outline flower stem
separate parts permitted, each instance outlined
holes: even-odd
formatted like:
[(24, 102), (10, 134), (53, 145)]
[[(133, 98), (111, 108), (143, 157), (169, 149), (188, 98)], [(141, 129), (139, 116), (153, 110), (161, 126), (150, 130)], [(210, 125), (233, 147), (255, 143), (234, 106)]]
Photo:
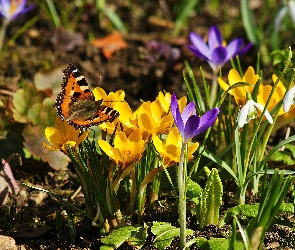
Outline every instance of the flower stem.
[(4, 42), (7, 28), (9, 23), (10, 23), (10, 21), (6, 19), (3, 19), (1, 28), (0, 29), (0, 53), (3, 47)]
[(214, 106), (215, 100), (216, 102), (217, 94), (218, 86), (217, 82), (218, 70), (214, 70), (213, 72), (211, 89), (210, 98), (210, 108), (211, 110)]
[(180, 245), (181, 249), (183, 249), (186, 243), (186, 191), (185, 193), (186, 187), (186, 174), (187, 176), (186, 169), (185, 159), (186, 145), (188, 144), (182, 143), (182, 145), (180, 159), (178, 170), (178, 181), (179, 201), (179, 215), (180, 235)]

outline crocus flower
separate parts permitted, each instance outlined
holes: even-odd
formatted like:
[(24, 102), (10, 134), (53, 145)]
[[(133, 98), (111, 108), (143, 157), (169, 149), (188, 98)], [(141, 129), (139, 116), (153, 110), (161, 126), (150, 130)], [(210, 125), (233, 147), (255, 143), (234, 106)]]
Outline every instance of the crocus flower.
[(228, 76), (228, 84), (220, 78), (218, 78), (218, 82), (221, 88), (225, 91), (233, 85), (239, 82), (244, 82), (249, 84), (251, 85), (246, 85), (241, 87), (237, 87), (230, 90), (227, 92), (234, 97), (237, 105), (242, 106), (246, 103), (246, 93), (248, 92), (252, 92), (255, 85), (259, 78), (259, 75), (255, 73), (254, 68), (250, 66), (249, 66), (244, 75), (245, 76), (240, 76), (239, 72), (237, 70), (233, 69), (230, 70)]
[(196, 111), (194, 102), (190, 102), (183, 110), (182, 115), (180, 112), (178, 103), (175, 95), (173, 92), (171, 99), (171, 111), (176, 125), (182, 137), (184, 143), (186, 143), (195, 136), (200, 134), (205, 131), (214, 124), (219, 113), (219, 108), (214, 108), (206, 113), (200, 117), (196, 115)]
[(232, 41), (226, 46), (223, 45), (222, 36), (220, 30), (215, 25), (210, 28), (208, 39), (208, 46), (200, 36), (193, 32), (190, 33), (190, 39), (192, 43), (189, 47), (192, 53), (193, 53), (200, 58), (206, 60), (212, 68), (213, 72), (217, 72), (226, 62), (237, 55), (242, 55), (248, 51), (252, 47), (252, 43), (248, 44), (242, 49), (244, 42), (242, 38), (237, 38)]
[(65, 121), (63, 121), (57, 116), (55, 123), (55, 127), (47, 127), (45, 130), (45, 135), (47, 139), (52, 145), (48, 145), (44, 143), (43, 144), (44, 147), (49, 150), (59, 150), (65, 153), (66, 154), (68, 154), (68, 146), (72, 148), (76, 147), (85, 140), (88, 135), (88, 131), (87, 131), (80, 135), (80, 131), (75, 129), (74, 127), (70, 125)]
[(139, 130), (135, 130), (127, 137), (125, 133), (121, 132), (117, 133), (114, 139), (114, 146), (112, 146), (106, 141), (99, 139), (98, 143), (100, 147), (109, 157), (115, 161), (117, 165), (121, 167), (123, 170), (132, 164), (138, 162), (141, 158), (143, 154), (145, 147), (145, 143)]
[[(241, 128), (247, 123), (249, 123), (250, 120), (255, 118), (257, 114), (257, 110), (258, 108), (261, 112), (264, 110), (264, 106), (260, 104), (253, 101), (250, 93), (247, 93), (247, 101), (246, 103), (241, 109), (238, 116), (238, 127)], [(273, 122), (273, 120), (270, 114), (266, 109), (264, 114), (268, 121), (272, 124)]]
[[(166, 167), (172, 166), (180, 162), (180, 158), (182, 142), (182, 139), (177, 128), (173, 127), (170, 131), (166, 138), (166, 141), (164, 142), (155, 134), (153, 134), (152, 139), (154, 145), (156, 149), (160, 155), (163, 163)], [(193, 158), (193, 154), (197, 149), (199, 145), (197, 141), (196, 143), (191, 143), (188, 147), (188, 160), (194, 159)]]
[(35, 5), (34, 4), (26, 7), (27, 0), (0, 0), (0, 15), (4, 18), (9, 21), (11, 21), (15, 19), (21, 15), (26, 13), (33, 9)]

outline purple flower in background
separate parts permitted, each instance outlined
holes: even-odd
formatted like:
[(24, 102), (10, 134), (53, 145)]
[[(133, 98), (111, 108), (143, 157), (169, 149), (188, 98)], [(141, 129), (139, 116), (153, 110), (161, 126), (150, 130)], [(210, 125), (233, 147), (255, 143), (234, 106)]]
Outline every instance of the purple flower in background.
[(26, 13), (34, 8), (35, 5), (34, 4), (27, 7), (26, 6), (27, 0), (0, 0), (0, 15), (4, 18), (9, 21), (11, 21), (17, 18), (21, 15)]
[(151, 40), (145, 44), (147, 50), (147, 54), (146, 59), (151, 62), (154, 62), (162, 58), (169, 60), (169, 63), (172, 63), (180, 58), (180, 51), (178, 48), (174, 47), (172, 47), (169, 43), (157, 41), (158, 40)]
[(186, 143), (195, 136), (200, 134), (205, 131), (211, 126), (213, 125), (216, 120), (219, 113), (219, 108), (214, 108), (206, 113), (200, 117), (196, 115), (196, 111), (194, 102), (191, 102), (186, 106), (181, 115), (180, 112), (178, 102), (175, 94), (173, 93), (171, 97), (171, 103), (170, 108), (176, 125), (183, 139), (183, 142)]
[(243, 49), (244, 40), (241, 38), (237, 38), (232, 41), (225, 47), (222, 43), (222, 36), (220, 30), (215, 25), (210, 28), (208, 39), (208, 46), (200, 36), (193, 32), (190, 33), (190, 39), (192, 43), (189, 47), (192, 53), (193, 53), (200, 58), (206, 60), (209, 64), (214, 72), (217, 72), (226, 62), (232, 58), (237, 55), (243, 55), (252, 47), (252, 43), (247, 44)]

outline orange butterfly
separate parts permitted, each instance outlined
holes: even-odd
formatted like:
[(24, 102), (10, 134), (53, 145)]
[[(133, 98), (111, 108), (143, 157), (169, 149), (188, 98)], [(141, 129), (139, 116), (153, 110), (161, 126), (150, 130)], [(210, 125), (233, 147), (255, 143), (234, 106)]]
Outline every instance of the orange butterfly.
[(63, 72), (65, 76), (61, 85), (62, 89), (58, 95), (54, 106), (62, 120), (66, 120), (69, 124), (74, 126), (77, 129), (85, 128), (102, 123), (107, 121), (112, 122), (119, 116), (119, 112), (118, 112), (110, 107), (102, 105), (103, 99), (96, 101), (94, 96), (86, 80), (80, 71), (74, 66), (74, 65), (70, 64)]

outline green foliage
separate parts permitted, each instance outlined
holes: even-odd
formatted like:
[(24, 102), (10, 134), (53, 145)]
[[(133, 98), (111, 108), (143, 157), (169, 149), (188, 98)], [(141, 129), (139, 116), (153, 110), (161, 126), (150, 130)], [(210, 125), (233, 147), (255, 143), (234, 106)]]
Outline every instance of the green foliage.
[(33, 104), (37, 103), (41, 103), (43, 98), (42, 97), (35, 88), (35, 87), (31, 85), (27, 85), (25, 88), (18, 89), (13, 96), (13, 98), (12, 102), (14, 107), (12, 111), (13, 111), (13, 118), (17, 121), (21, 123), (27, 123), (28, 121), (27, 114), (28, 116), (29, 111), (33, 105)]
[(257, 216), (253, 220), (247, 227), (248, 234), (250, 237), (251, 245), (252, 249), (256, 249), (262, 246), (266, 230), (270, 227), (275, 217), (279, 211), (281, 204), (287, 193), (294, 179), (293, 175), (285, 177), (283, 172), (279, 173), (277, 169), (271, 179), (270, 183), (267, 183), (264, 179), (264, 185), (258, 212)]
[[(167, 247), (170, 246), (173, 239), (180, 235), (180, 229), (173, 226), (170, 225), (172, 224), (161, 222), (153, 222), (153, 226), (151, 227), (151, 231), (156, 237), (154, 241), (153, 246), (157, 247), (159, 250), (163, 250)], [(193, 235), (194, 232), (192, 230), (188, 229), (186, 231), (186, 235)]]
[(107, 236), (101, 239), (101, 241), (104, 245), (99, 249), (104, 250), (111, 250), (115, 249), (120, 246), (125, 242), (127, 242), (134, 247), (141, 248), (145, 241), (147, 236), (147, 229), (146, 227), (138, 226), (124, 226), (113, 231)]
[(217, 225), (219, 217), (219, 211), (222, 201), (223, 186), (220, 178), (217, 169), (213, 168), (210, 173), (204, 189), (202, 190), (200, 186), (192, 181), (189, 181), (187, 194), (189, 199), (194, 202), (195, 206), (195, 212), (201, 228), (209, 224), (213, 224)]
[(275, 152), (271, 155), (270, 160), (277, 162), (283, 162), (284, 165), (291, 165), (295, 164), (295, 146), (290, 144), (286, 144), (285, 147), (284, 151), (279, 151), (279, 150)]
[(178, 36), (182, 28), (185, 26), (189, 16), (194, 9), (197, 4), (198, 6), (199, 0), (182, 0), (178, 8), (178, 16), (175, 22), (175, 24), (173, 32), (173, 36)]
[[(228, 239), (222, 238), (213, 238), (213, 237), (208, 240), (207, 240), (203, 238), (202, 240), (196, 241), (196, 244), (200, 249), (205, 250), (228, 250), (229, 248), (229, 243)], [(242, 242), (236, 241), (235, 240), (234, 249), (237, 250), (244, 250), (245, 248), (244, 244)], [(201, 237), (196, 238), (197, 239)]]

